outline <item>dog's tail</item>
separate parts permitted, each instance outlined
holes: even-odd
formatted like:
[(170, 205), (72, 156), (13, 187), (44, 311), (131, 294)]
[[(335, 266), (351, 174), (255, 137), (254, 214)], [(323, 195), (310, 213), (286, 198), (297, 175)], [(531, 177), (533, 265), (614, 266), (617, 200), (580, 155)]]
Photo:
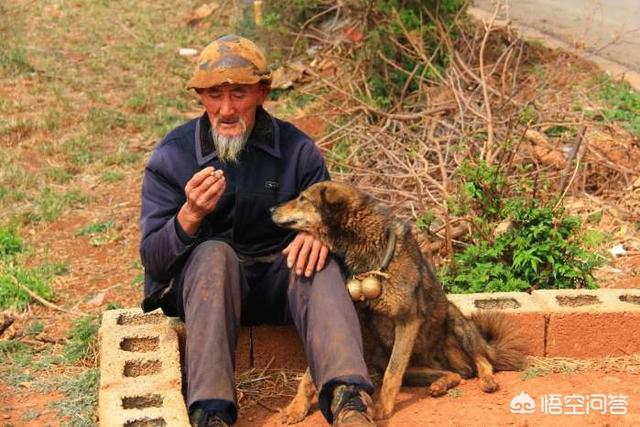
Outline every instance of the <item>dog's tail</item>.
[(520, 370), (524, 368), (526, 364), (526, 353), (527, 347), (525, 342), (517, 330), (504, 313), (488, 311), (489, 312), (479, 312), (472, 315), (470, 319), (475, 325), (478, 331), (486, 343), (486, 354), (494, 369), (507, 371)]

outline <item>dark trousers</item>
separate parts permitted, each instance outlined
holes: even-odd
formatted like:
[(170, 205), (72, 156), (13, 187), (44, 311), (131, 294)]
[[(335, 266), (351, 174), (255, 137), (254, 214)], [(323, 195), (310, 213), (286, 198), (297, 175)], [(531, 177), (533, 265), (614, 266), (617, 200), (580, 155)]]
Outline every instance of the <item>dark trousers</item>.
[(373, 389), (364, 360), (360, 327), (355, 309), (345, 287), (345, 278), (337, 262), (330, 258), (323, 270), (308, 278), (297, 276), (287, 268), (285, 258), (281, 256), (271, 263), (243, 263), (228, 244), (217, 241), (206, 241), (193, 249), (176, 283), (182, 298), (183, 317), (187, 332), (186, 345), (187, 399), (190, 410), (196, 403), (209, 412), (224, 412), (232, 423), (237, 417), (235, 386), (235, 351), (240, 325), (269, 324), (280, 325), (294, 323), (303, 343), (307, 361), (316, 387), (320, 391), (320, 407), (326, 419), (330, 421), (332, 416), (329, 410), (333, 386), (342, 383), (357, 384), (372, 394)]

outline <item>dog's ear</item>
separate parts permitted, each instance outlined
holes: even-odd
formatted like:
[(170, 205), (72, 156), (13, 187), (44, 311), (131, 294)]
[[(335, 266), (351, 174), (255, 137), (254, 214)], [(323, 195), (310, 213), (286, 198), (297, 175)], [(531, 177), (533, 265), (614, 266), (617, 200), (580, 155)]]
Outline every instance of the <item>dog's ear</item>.
[(322, 189), (321, 193), (321, 197), (324, 204), (328, 206), (337, 207), (346, 204), (347, 200), (345, 194), (338, 189), (333, 187), (329, 186)]

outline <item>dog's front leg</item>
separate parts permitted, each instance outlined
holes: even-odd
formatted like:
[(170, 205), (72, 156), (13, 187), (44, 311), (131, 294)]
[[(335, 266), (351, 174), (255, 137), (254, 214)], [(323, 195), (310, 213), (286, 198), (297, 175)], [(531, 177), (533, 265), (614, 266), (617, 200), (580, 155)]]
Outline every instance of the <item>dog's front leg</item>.
[(309, 367), (307, 369), (299, 384), (296, 395), (287, 407), (282, 412), (282, 422), (288, 424), (294, 424), (303, 420), (306, 416), (311, 405), (311, 400), (315, 393), (315, 389)]
[(395, 332), (394, 345), (392, 351), (383, 379), (383, 383), (376, 403), (375, 412), (376, 419), (384, 419), (389, 417), (392, 413), (396, 397), (399, 391), (403, 377), (412, 353), (416, 337), (420, 328), (422, 322), (419, 318), (406, 323), (395, 325)]

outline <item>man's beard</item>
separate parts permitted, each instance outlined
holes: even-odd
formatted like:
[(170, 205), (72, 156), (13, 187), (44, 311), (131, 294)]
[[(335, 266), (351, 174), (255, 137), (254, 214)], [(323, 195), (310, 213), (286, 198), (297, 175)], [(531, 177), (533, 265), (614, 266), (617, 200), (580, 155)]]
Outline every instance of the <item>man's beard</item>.
[(238, 163), (238, 158), (244, 147), (250, 135), (250, 131), (247, 127), (246, 122), (242, 119), (238, 119), (242, 127), (242, 132), (240, 135), (232, 136), (227, 136), (219, 134), (215, 129), (218, 122), (217, 120), (211, 128), (211, 133), (213, 141), (219, 160), (226, 163)]

